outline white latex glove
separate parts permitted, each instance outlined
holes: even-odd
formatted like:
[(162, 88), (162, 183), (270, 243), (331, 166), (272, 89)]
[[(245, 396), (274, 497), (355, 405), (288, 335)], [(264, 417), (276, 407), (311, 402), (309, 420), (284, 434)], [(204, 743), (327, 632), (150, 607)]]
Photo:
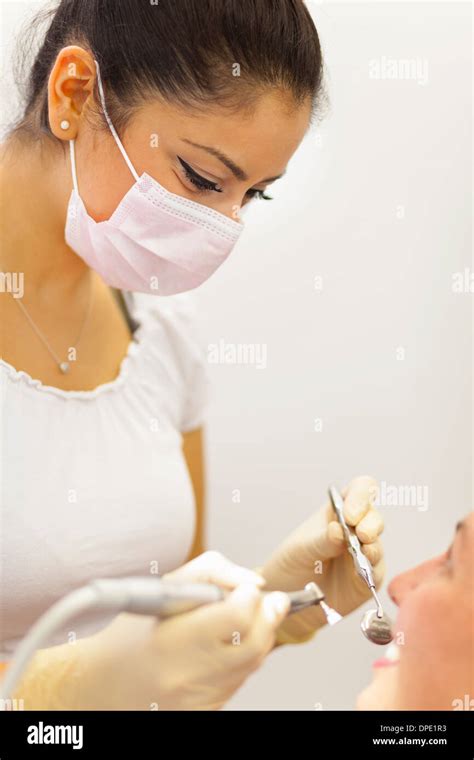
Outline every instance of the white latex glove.
[(81, 693), (87, 709), (186, 710), (190, 709), (209, 710), (220, 709), (251, 673), (257, 669), (274, 645), (276, 630), (289, 609), (289, 600), (286, 594), (274, 593), (263, 596), (259, 589), (263, 580), (254, 572), (234, 564), (216, 552), (207, 552), (179, 569), (162, 577), (168, 580), (183, 582), (210, 582), (233, 590), (225, 600), (159, 622), (153, 617), (122, 613), (107, 627), (89, 639), (88, 652), (92, 665)]
[[(315, 581), (325, 593), (327, 603), (342, 615), (346, 615), (370, 598), (369, 588), (356, 573), (352, 559), (347, 550), (342, 531), (331, 504), (328, 503), (291, 533), (259, 571), (267, 581), (266, 589), (294, 590), (301, 589), (309, 582)], [(355, 527), (357, 535), (362, 545), (362, 550), (372, 564), (375, 583), (378, 588), (383, 579), (385, 569), (381, 542), (378, 538), (383, 529), (383, 518), (372, 506), (376, 483), (371, 477), (358, 477), (343, 491), (345, 520), (348, 524)], [(277, 640), (282, 643), (307, 639), (326, 622), (320, 607), (316, 606), (290, 616), (282, 623)]]

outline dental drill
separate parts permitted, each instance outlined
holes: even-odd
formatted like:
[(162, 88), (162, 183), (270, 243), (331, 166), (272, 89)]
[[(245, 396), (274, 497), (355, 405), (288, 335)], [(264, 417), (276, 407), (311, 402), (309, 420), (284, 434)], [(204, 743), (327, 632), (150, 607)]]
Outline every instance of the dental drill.
[[(192, 610), (203, 605), (222, 601), (230, 592), (214, 584), (196, 583), (173, 583), (158, 578), (136, 577), (115, 579), (98, 579), (72, 592), (57, 602), (39, 618), (18, 646), (15, 656), (0, 685), (0, 710), (4, 708), (5, 701), (9, 699), (36, 650), (40, 649), (54, 632), (59, 629), (69, 620), (91, 610), (99, 610), (117, 614), (121, 612), (156, 616), (160, 618), (166, 618)], [(324, 594), (315, 582), (307, 583), (304, 590), (285, 592), (290, 599), (289, 615), (317, 604), (321, 607), (329, 625), (333, 625), (341, 619), (340, 615), (326, 604)]]

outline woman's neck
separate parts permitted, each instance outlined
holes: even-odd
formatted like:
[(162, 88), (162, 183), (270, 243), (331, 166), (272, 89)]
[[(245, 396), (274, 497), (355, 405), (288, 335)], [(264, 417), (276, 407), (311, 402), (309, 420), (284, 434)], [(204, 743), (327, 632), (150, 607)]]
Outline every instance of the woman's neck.
[(53, 294), (71, 294), (83, 282), (89, 271), (86, 265), (66, 244), (64, 234), (68, 203), (72, 187), (68, 152), (56, 146), (37, 141), (12, 137), (0, 146), (0, 219), (2, 230), (2, 243), (0, 255), (0, 272), (23, 273), (26, 300), (46, 300)]

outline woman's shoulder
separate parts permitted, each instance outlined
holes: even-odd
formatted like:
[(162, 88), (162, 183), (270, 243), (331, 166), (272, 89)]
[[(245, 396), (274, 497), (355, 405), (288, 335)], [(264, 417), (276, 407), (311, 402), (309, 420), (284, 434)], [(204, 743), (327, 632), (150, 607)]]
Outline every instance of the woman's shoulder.
[(177, 355), (183, 359), (188, 358), (190, 354), (202, 357), (203, 345), (198, 323), (199, 315), (196, 301), (192, 293), (185, 293), (169, 297), (163, 297), (137, 293), (124, 293), (124, 298), (129, 314), (138, 327), (148, 327), (150, 334), (154, 332), (163, 334), (169, 341), (171, 347)]
[(185, 394), (185, 406), (182, 423), (182, 431), (196, 429), (202, 422), (202, 411), (207, 405), (209, 390), (209, 384), (206, 349), (199, 324), (199, 310), (194, 293), (187, 293), (166, 297), (137, 293), (124, 293), (124, 298), (131, 317), (137, 323), (142, 339), (147, 345), (147, 353), (162, 365), (172, 362), (173, 366), (170, 370), (170, 375), (176, 377), (176, 369), (179, 374)]

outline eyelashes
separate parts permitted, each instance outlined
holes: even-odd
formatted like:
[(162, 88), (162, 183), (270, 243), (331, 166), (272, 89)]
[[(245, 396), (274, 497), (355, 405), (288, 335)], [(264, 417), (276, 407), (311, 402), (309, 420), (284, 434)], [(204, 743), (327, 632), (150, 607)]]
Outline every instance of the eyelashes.
[[(207, 191), (222, 193), (223, 191), (217, 184), (201, 176), (188, 164), (179, 156), (176, 156), (179, 162), (187, 179), (201, 192), (209, 192)], [(267, 195), (263, 190), (251, 189), (247, 191), (246, 196), (251, 199), (253, 198), (257, 198), (265, 200), (273, 200), (273, 197)]]
[(212, 182), (203, 177), (196, 172), (181, 158), (177, 156), (178, 160), (180, 163), (188, 180), (201, 191), (212, 191), (221, 193), (223, 190), (218, 187), (217, 183)]
[(250, 198), (256, 198), (266, 200), (273, 200), (273, 197), (266, 194), (265, 191), (257, 190), (253, 190), (251, 189), (247, 191), (246, 195)]

